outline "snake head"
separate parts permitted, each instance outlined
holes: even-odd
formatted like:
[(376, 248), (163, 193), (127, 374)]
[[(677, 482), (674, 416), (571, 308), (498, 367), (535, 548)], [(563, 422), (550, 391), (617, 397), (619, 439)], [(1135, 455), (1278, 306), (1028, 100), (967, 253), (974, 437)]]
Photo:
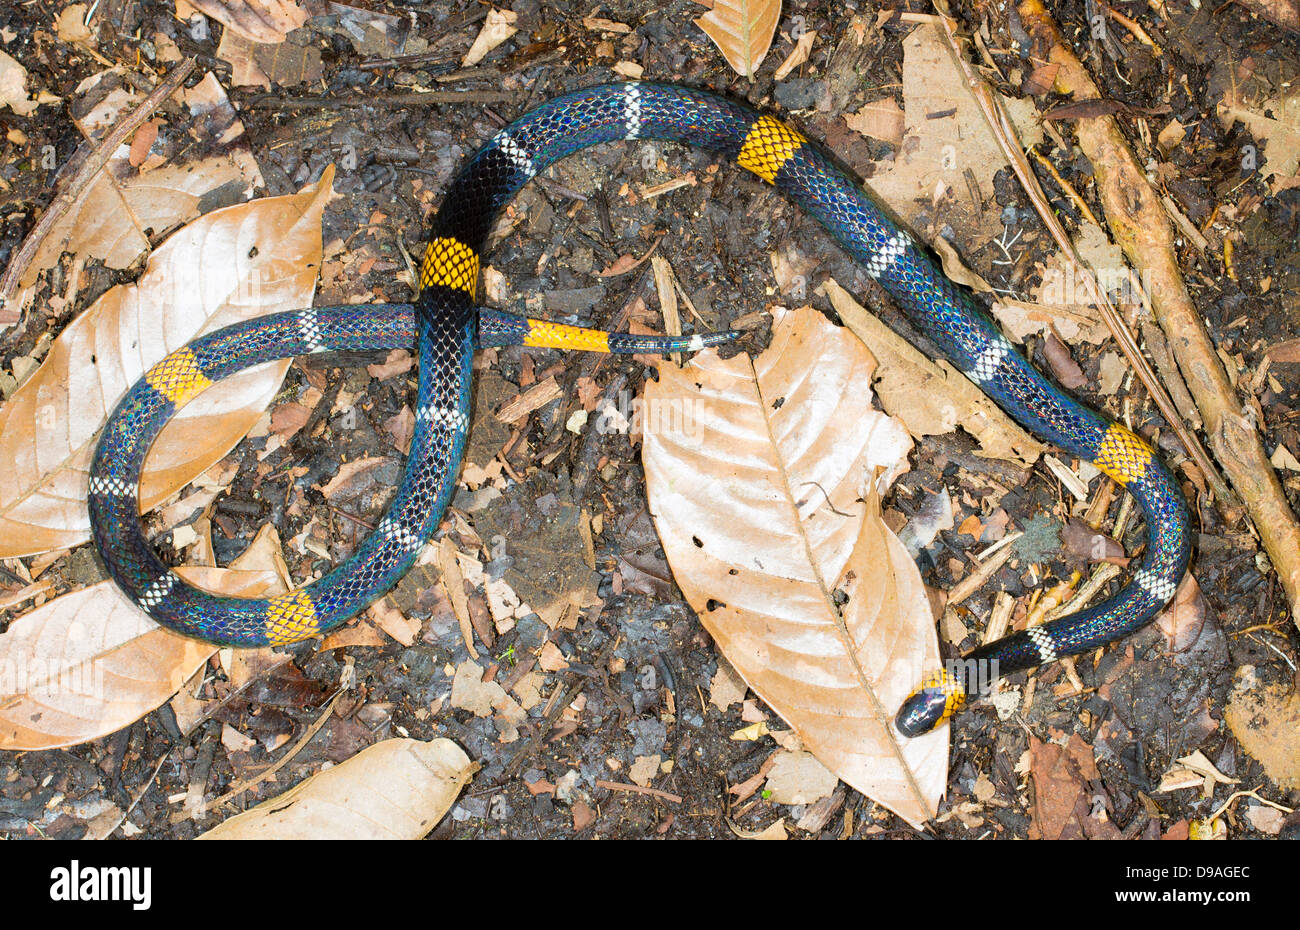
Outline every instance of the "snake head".
[(963, 705), (966, 699), (966, 689), (959, 679), (946, 670), (939, 670), (926, 676), (919, 688), (904, 701), (896, 716), (895, 725), (899, 732), (910, 738), (922, 735), (937, 727)]

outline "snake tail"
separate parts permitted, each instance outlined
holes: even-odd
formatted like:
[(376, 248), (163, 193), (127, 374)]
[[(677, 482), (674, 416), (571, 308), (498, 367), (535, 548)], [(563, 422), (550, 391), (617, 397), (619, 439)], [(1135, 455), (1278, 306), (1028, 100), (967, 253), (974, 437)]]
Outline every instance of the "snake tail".
[(546, 321), (522, 317), (499, 310), (480, 308), (476, 343), (478, 347), (514, 345), (619, 354), (661, 354), (694, 351), (736, 340), (741, 333), (732, 331), (680, 337), (618, 333), (553, 323)]
[[(685, 86), (628, 82), (579, 90), (548, 101), (494, 134), (452, 180), (432, 221), (420, 268), (420, 296), (413, 305), (364, 305), (280, 313), (228, 327), (172, 352), (126, 393), (106, 424), (91, 463), (89, 503), (93, 537), (112, 578), (139, 607), (173, 630), (223, 645), (287, 644), (323, 633), (351, 617), (389, 589), (409, 568), (438, 525), (455, 487), (466, 439), (475, 347), (502, 342), (603, 350), (636, 349), (638, 338), (564, 327), (477, 308), (474, 298), (489, 233), (500, 211), (523, 185), (558, 159), (593, 144), (625, 140), (664, 140), (709, 149), (773, 185), (817, 219), (943, 355), (1029, 431), (1073, 456), (1088, 460), (1134, 495), (1145, 515), (1146, 544), (1141, 563), (1120, 591), (1100, 604), (982, 646), (950, 668), (928, 674), (899, 712), (895, 725), (907, 736), (928, 731), (985, 689), (990, 674), (1002, 675), (1100, 647), (1143, 626), (1170, 600), (1190, 558), (1190, 518), (1178, 484), (1147, 443), (1130, 430), (1078, 403), (1045, 378), (1012, 346), (970, 293), (944, 276), (932, 254), (798, 130), (736, 101)], [(267, 600), (220, 597), (185, 584), (152, 550), (139, 518), (139, 475), (147, 450), (166, 418), (208, 384), (255, 363), (313, 352), (406, 347), (414, 344), (419, 364), (415, 426), (403, 479), (379, 524), (341, 564), (293, 592)], [(730, 334), (716, 334), (655, 345), (650, 351), (687, 349)]]

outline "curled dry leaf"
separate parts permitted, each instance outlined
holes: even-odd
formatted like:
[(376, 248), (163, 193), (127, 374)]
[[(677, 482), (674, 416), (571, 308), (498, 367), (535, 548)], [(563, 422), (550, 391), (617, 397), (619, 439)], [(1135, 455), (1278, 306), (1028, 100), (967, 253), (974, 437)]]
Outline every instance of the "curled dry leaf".
[(755, 360), (743, 354), (725, 362), (713, 351), (702, 352), (685, 368), (661, 366), (659, 382), (647, 385), (643, 459), (651, 511), (676, 581), (719, 647), (750, 687), (797, 731), (807, 749), (838, 777), (917, 825), (934, 815), (947, 775), (947, 729), (906, 741), (892, 727), (892, 715), (923, 672), (940, 662), (934, 626), (921, 579), (906, 550), (881, 521), (873, 474), (887, 482), (906, 469), (910, 441), (899, 424), (872, 409), (870, 356), (852, 334), (808, 308), (775, 314), (771, 347)]
[[(122, 594), (113, 582), (105, 581), (57, 598), (14, 621), (0, 637), (0, 748), (11, 750), (48, 749), (80, 743), (115, 732), (162, 704), (216, 651), (216, 647), (160, 627)], [(213, 592), (238, 597), (257, 597), (284, 593), (285, 587), (274, 571), (183, 567), (175, 570), (188, 581)]]
[(781, 0), (713, 0), (711, 10), (694, 21), (717, 46), (733, 69), (743, 76), (752, 79), (771, 46), (780, 15)]
[[(0, 476), (0, 557), (15, 557), (76, 545), (89, 538), (89, 521), (85, 503), (88, 465), (101, 424), (123, 394), (150, 366), (201, 333), (278, 310), (310, 306), (322, 252), (320, 218), (331, 191), (332, 167), (319, 182), (294, 195), (264, 199), (215, 211), (180, 229), (155, 251), (138, 283), (113, 287), (64, 330), (52, 346), (42, 367), (0, 408), (0, 458), (10, 466)], [(212, 386), (171, 420), (153, 445), (140, 484), (142, 509), (151, 509), (224, 456), (256, 422), (277, 391), (289, 362), (284, 360), (249, 369)]]
[(264, 839), (421, 839), (443, 818), (476, 768), (461, 748), (450, 740), (388, 739), (371, 746), (345, 762), (312, 776), (284, 793), (226, 821), (198, 838), (207, 840)]
[(779, 819), (764, 829), (751, 831), (743, 830), (728, 819), (727, 823), (728, 827), (735, 836), (742, 839), (771, 841), (788, 840), (788, 833), (785, 823), (785, 817)]

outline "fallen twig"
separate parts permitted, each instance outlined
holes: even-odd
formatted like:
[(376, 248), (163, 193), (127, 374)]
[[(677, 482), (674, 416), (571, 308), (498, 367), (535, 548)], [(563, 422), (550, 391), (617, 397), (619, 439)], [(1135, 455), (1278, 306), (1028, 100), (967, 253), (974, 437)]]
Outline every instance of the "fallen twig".
[[(1078, 269), (1082, 282), (1093, 282), (1093, 277), (1079, 257), (1072, 241), (1055, 215), (1016, 138), (1014, 128), (989, 87), (969, 66), (960, 48), (953, 22), (945, 16), (938, 19), (956, 60), (966, 76), (968, 89), (977, 103), (1024, 190), (1064, 256)], [(1239, 506), (1198, 438), (1179, 415), (1176, 406), (1142, 354), (1127, 325), (1101, 288), (1092, 285), (1089, 289), (1094, 303), (1123, 353), (1150, 394), (1164, 418), (1205, 477), (1226, 516)], [(944, 0), (936, 0), (941, 11), (947, 6)]]
[(679, 804), (683, 801), (682, 797), (662, 790), (628, 783), (615, 782), (599, 779), (594, 783), (599, 787), (613, 790), (631, 792), (655, 796), (671, 802)]
[[(1242, 414), (1242, 403), (1229, 380), (1202, 318), (1188, 294), (1176, 257), (1173, 229), (1157, 192), (1153, 191), (1113, 117), (1098, 117), (1075, 122), (1076, 141), (1092, 165), (1110, 231), (1132, 264), (1151, 276), (1150, 297), (1154, 316), (1169, 338), (1170, 346), (1203, 419), (1207, 438), (1217, 460), (1244, 503), (1287, 596), (1294, 620), (1300, 623), (1300, 529), (1253, 423)], [(1048, 60), (1059, 65), (1055, 88), (1079, 100), (1100, 97), (1100, 92), (1081, 63), (1065, 45), (1059, 30), (1039, 0), (1023, 0), (1018, 8), (1024, 28), (1044, 46)], [(1217, 474), (1206, 471), (1206, 477), (1219, 495)]]

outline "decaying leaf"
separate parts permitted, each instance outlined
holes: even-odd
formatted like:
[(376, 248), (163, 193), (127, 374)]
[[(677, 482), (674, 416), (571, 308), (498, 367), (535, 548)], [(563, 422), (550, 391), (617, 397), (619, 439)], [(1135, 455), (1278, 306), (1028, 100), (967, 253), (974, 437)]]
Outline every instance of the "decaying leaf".
[[(154, 252), (138, 283), (113, 287), (63, 331), (51, 348), (42, 367), (0, 408), (0, 458), (10, 466), (0, 473), (0, 557), (21, 556), (79, 544), (89, 537), (89, 520), (85, 503), (88, 466), (99, 430), (118, 399), (154, 363), (203, 332), (279, 310), (310, 306), (322, 252), (320, 219), (331, 190), (332, 168), (298, 194), (255, 201), (211, 212), (178, 231)], [(223, 457), (254, 424), (278, 390), (288, 359), (249, 369), (213, 385), (169, 422), (153, 446), (140, 481), (142, 509), (149, 510)]]
[(855, 113), (845, 115), (844, 119), (849, 128), (862, 135), (880, 140), (896, 147), (902, 143), (905, 125), (905, 114), (893, 97), (886, 97), (865, 104)]
[[(54, 599), (13, 622), (0, 637), (0, 748), (35, 750), (71, 745), (105, 736), (133, 722), (169, 699), (217, 647), (172, 632), (158, 625), (122, 594), (111, 580)], [(286, 589), (274, 571), (179, 566), (175, 571), (188, 581), (213, 592), (238, 597), (271, 596)]]
[(1287, 790), (1300, 789), (1300, 742), (1295, 738), (1300, 729), (1300, 694), (1281, 684), (1265, 684), (1259, 681), (1253, 666), (1244, 666), (1238, 670), (1225, 715), (1231, 730), (1247, 753), (1260, 762), (1268, 776), (1280, 787)]
[(266, 43), (281, 43), (289, 32), (304, 25), (309, 17), (308, 12), (298, 6), (295, 0), (187, 0), (191, 6), (220, 22), (230, 30), (253, 42)]
[(717, 46), (733, 69), (741, 75), (753, 80), (759, 66), (770, 48), (780, 16), (781, 0), (713, 0), (712, 9), (694, 21)]
[(1046, 448), (1018, 425), (976, 386), (947, 362), (928, 359), (861, 306), (833, 279), (828, 278), (822, 288), (844, 322), (866, 345), (879, 364), (875, 377), (875, 386), (886, 411), (900, 419), (915, 438), (950, 432), (959, 425), (980, 442), (979, 455), (1000, 458), (1026, 465), (1031, 465)]
[(906, 127), (895, 158), (878, 164), (867, 185), (880, 199), (895, 208), (903, 221), (910, 222), (930, 204), (940, 207), (945, 223), (962, 230), (966, 242), (998, 237), (1003, 232), (998, 211), (974, 200), (991, 197), (993, 175), (1007, 163), (972, 95), (965, 90), (966, 82), (940, 30), (933, 24), (921, 24), (903, 40), (903, 95)]
[(1072, 733), (1064, 745), (1030, 738), (1031, 772), (1034, 788), (1029, 837), (1040, 839), (1118, 838), (1120, 832), (1108, 818), (1104, 809), (1097, 809), (1089, 786), (1100, 778), (1092, 748), (1076, 733)]
[(27, 71), (20, 63), (0, 49), (0, 107), (7, 106), (20, 116), (30, 116), (41, 103), (52, 102), (59, 99), (43, 93), (32, 99), (26, 89)]
[(1268, 161), (1266, 171), (1280, 178), (1288, 178), (1300, 174), (1300, 91), (1292, 83), (1270, 100), (1248, 100), (1241, 87), (1229, 87), (1216, 109), (1221, 123), (1227, 129), (1231, 129), (1235, 121), (1241, 121), (1256, 139), (1264, 143)]
[(776, 754), (776, 759), (767, 777), (766, 790), (772, 793), (766, 797), (774, 803), (789, 804), (810, 804), (830, 795), (838, 783), (838, 779), (811, 753), (804, 751), (782, 751)]
[(712, 705), (725, 713), (732, 704), (743, 701), (747, 690), (745, 683), (725, 659), (719, 659), (717, 670), (710, 684), (709, 700)]
[(462, 749), (450, 740), (388, 739), (371, 746), (341, 764), (317, 773), (284, 793), (226, 821), (198, 838), (208, 840), (265, 839), (421, 839), (443, 818), (476, 768)]
[(872, 360), (858, 341), (809, 308), (775, 313), (771, 347), (755, 360), (743, 354), (725, 362), (712, 350), (698, 354), (687, 367), (663, 366), (658, 381), (647, 386), (643, 460), (651, 512), (678, 585), (724, 654), (749, 685), (798, 732), (805, 746), (835, 775), (916, 825), (933, 816), (946, 779), (947, 728), (913, 741), (896, 735), (891, 716), (923, 672), (940, 661), (931, 613), (917, 568), (880, 518), (875, 475), (885, 484), (905, 468), (910, 442), (900, 425), (872, 409)]

